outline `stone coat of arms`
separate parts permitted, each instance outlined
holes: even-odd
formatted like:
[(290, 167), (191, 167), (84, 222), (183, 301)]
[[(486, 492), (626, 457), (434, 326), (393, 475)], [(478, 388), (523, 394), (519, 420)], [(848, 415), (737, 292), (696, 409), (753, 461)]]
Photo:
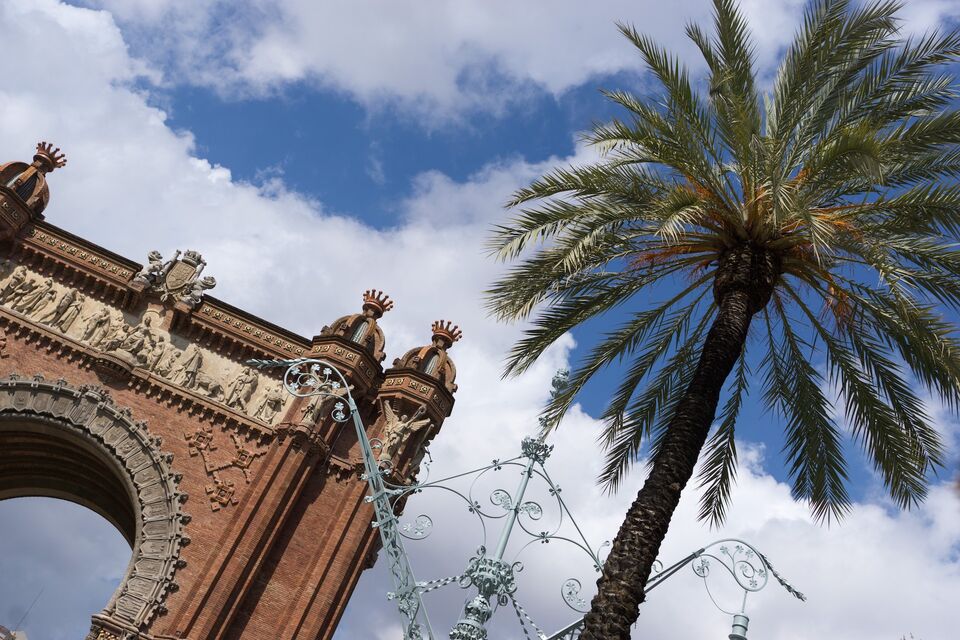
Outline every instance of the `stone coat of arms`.
[(159, 293), (162, 301), (173, 300), (190, 308), (195, 307), (201, 300), (203, 293), (216, 285), (216, 281), (213, 277), (201, 275), (206, 263), (199, 252), (188, 250), (184, 252), (178, 250), (172, 259), (165, 261), (159, 251), (154, 250), (148, 253), (148, 263), (133, 279), (131, 286), (142, 291), (149, 289)]

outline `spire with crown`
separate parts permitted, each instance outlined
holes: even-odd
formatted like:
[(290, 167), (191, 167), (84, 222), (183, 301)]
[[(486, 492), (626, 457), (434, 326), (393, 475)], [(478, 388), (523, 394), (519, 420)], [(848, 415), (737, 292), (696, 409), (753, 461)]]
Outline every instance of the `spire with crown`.
[(51, 172), (66, 165), (67, 161), (65, 154), (61, 152), (59, 147), (55, 147), (50, 143), (43, 141), (37, 144), (37, 151), (33, 158), (34, 161), (33, 166), (35, 166), (44, 174)]
[(412, 349), (402, 356), (394, 361), (394, 368), (413, 369), (441, 381), (452, 394), (458, 388), (455, 383), (456, 373), (456, 367), (447, 352), (462, 336), (462, 332), (458, 326), (449, 321), (440, 319), (431, 325), (432, 335), (432, 341), (430, 345)]
[(49, 200), (49, 190), (45, 176), (53, 171), (66, 165), (66, 157), (59, 148), (47, 142), (43, 141), (37, 144), (32, 163), (16, 162), (9, 162), (0, 166), (0, 198), (7, 200), (16, 207), (25, 209), (32, 216), (41, 216)]
[(446, 321), (441, 319), (433, 323), (432, 328), (434, 345), (444, 349), (445, 350), (451, 348), (454, 343), (460, 340), (462, 336), (462, 332), (458, 326), (449, 321)]
[(357, 313), (339, 318), (335, 322), (321, 330), (320, 336), (338, 336), (359, 344), (365, 349), (379, 362), (385, 359), (385, 340), (383, 332), (376, 321), (393, 308), (394, 303), (383, 291), (370, 288), (363, 293), (362, 313)]
[(393, 301), (381, 290), (369, 289), (363, 293), (363, 311), (378, 320), (383, 314), (392, 309), (394, 305)]

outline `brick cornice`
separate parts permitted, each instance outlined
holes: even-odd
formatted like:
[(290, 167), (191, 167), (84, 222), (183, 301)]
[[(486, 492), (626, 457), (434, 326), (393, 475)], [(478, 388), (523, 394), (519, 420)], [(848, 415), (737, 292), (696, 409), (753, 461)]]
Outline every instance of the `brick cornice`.
[(46, 222), (38, 221), (23, 230), (20, 240), (22, 247), (29, 252), (36, 252), (64, 265), (86, 272), (101, 280), (104, 285), (125, 289), (127, 283), (140, 268), (139, 264), (87, 241)]
[[(44, 221), (35, 221), (22, 228), (11, 253), (19, 262), (31, 265), (44, 273), (56, 273), (59, 280), (69, 282), (78, 288), (126, 309), (152, 298), (154, 294), (131, 287), (132, 278), (143, 268), (141, 264), (112, 252)], [(194, 310), (188, 310), (178, 307), (174, 327), (202, 338), (208, 343), (230, 351), (245, 352), (251, 357), (286, 358), (304, 357), (310, 350), (310, 340), (228, 304), (208, 294)]]
[(374, 359), (372, 355), (361, 346), (340, 336), (329, 335), (314, 337), (310, 351), (310, 357), (326, 360), (335, 365), (356, 387), (353, 392), (353, 396), (358, 399), (377, 388), (382, 378), (383, 372), (381, 365)]
[(251, 315), (214, 298), (207, 296), (195, 310), (185, 316), (179, 323), (183, 327), (195, 327), (206, 333), (215, 334), (220, 341), (248, 347), (268, 356), (281, 359), (306, 357), (310, 350), (309, 340)]
[(424, 405), (429, 416), (438, 424), (451, 414), (454, 403), (454, 397), (439, 380), (412, 368), (392, 368), (385, 371), (384, 376), (384, 381), (378, 392), (378, 398), (385, 399), (401, 399)]

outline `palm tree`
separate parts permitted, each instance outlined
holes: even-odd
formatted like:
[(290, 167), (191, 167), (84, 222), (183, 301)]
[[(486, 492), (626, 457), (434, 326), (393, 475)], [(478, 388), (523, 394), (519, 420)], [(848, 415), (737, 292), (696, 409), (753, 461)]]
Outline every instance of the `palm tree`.
[(747, 26), (734, 0), (714, 0), (713, 35), (692, 24), (686, 32), (702, 54), (706, 71), (701, 91), (679, 60), (630, 26), (619, 28), (638, 50), (661, 91), (651, 98), (618, 91), (605, 93), (630, 117), (595, 126), (585, 137), (601, 153), (595, 163), (553, 170), (513, 196), (514, 217), (494, 231), (493, 251), (514, 265), (488, 292), (491, 310), (503, 320), (530, 319), (530, 327), (508, 355), (507, 374), (520, 374), (564, 333), (617, 307), (642, 306), (604, 336), (576, 366), (568, 387), (544, 412), (554, 426), (591, 378), (609, 365), (622, 364), (622, 379), (603, 414), (606, 462), (601, 481), (614, 490), (643, 453), (650, 471), (615, 539), (581, 636), (585, 640), (628, 638), (650, 571), (681, 495), (701, 459), (701, 518), (720, 525), (724, 518), (736, 472), (735, 428), (744, 397), (758, 384), (766, 406), (782, 417), (794, 498), (808, 502), (818, 521), (837, 519), (849, 509), (844, 429), (862, 448), (898, 505), (906, 509), (924, 499), (930, 475), (942, 465), (943, 447), (924, 405), (923, 392), (939, 395), (954, 410), (960, 403), (960, 345), (940, 312), (960, 308), (960, 252), (955, 244), (960, 218), (960, 113), (953, 106), (959, 92), (944, 67), (960, 57), (960, 35), (951, 32), (909, 39), (898, 34), (897, 2), (814, 1), (764, 95)]

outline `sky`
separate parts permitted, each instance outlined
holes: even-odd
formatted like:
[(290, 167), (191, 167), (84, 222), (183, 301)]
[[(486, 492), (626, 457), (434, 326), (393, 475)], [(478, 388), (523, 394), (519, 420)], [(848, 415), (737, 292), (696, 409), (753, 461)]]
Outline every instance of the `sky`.
[[(698, 66), (682, 30), (688, 20), (707, 21), (707, 0), (654, 1), (498, 0), (322, 0), (237, 1), (109, 0), (72, 3), (0, 0), (4, 55), (0, 57), (0, 161), (29, 158), (38, 139), (51, 140), (68, 153), (69, 165), (52, 176), (48, 221), (140, 262), (150, 250), (198, 249), (218, 282), (217, 297), (307, 336), (359, 306), (360, 292), (372, 286), (389, 292), (397, 307), (382, 319), (389, 361), (429, 339), (429, 323), (442, 317), (459, 323), (465, 336), (450, 352), (459, 369), (456, 407), (432, 447), (435, 474), (475, 467), (517, 454), (521, 438), (533, 432), (554, 371), (575, 361), (602, 323), (566, 336), (520, 379), (501, 380), (503, 356), (524, 327), (496, 323), (483, 310), (482, 292), (503, 270), (482, 248), (491, 226), (506, 219), (503, 204), (513, 190), (555, 166), (590, 160), (594, 152), (578, 144), (578, 132), (616, 114), (597, 91), (602, 87), (643, 91), (649, 86), (637, 55), (615, 29), (616, 20), (633, 23)], [(854, 505), (849, 518), (828, 528), (814, 523), (806, 506), (792, 501), (781, 454), (781, 424), (751, 397), (739, 431), (741, 455), (738, 482), (726, 526), (716, 531), (696, 521), (698, 489), (687, 488), (661, 553), (666, 564), (717, 538), (742, 537), (755, 544), (809, 599), (803, 604), (773, 585), (750, 600), (751, 635), (776, 640), (798, 640), (828, 635), (853, 640), (953, 638), (960, 590), (960, 503), (949, 485), (957, 470), (960, 424), (933, 400), (929, 404), (948, 445), (948, 464), (922, 506), (906, 513), (895, 511), (865, 460), (851, 449)], [(55, 500), (19, 499), (0, 502), (0, 624), (13, 625), (43, 587), (24, 627), (32, 639), (55, 640), (80, 638), (121, 578), (131, 553), (119, 534), (93, 512)], [(638, 467), (617, 495), (604, 495), (594, 482), (603, 461), (595, 442), (610, 372), (588, 391), (554, 437), (550, 470), (593, 544), (612, 538), (644, 475)], [(687, 569), (650, 595), (635, 629), (635, 637), (726, 637), (730, 618), (715, 609), (701, 581)], [(537, 545), (524, 554), (518, 599), (548, 632), (575, 618), (559, 596), (567, 572), (582, 579), (588, 594), (596, 575), (582, 557), (556, 545)], [(408, 502), (408, 515), (427, 511), (437, 520), (436, 533), (410, 551), (419, 579), (458, 574), (480, 541), (464, 512), (426, 494)], [(381, 564), (364, 574), (336, 638), (399, 638), (399, 617), (384, 597), (390, 580)], [(768, 77), (804, 6), (802, 0), (743, 0), (754, 33), (761, 75)], [(905, 31), (918, 32), (960, 19), (960, 1), (910, 0), (903, 13)], [(440, 638), (454, 622), (466, 593), (452, 586), (427, 602)], [(495, 638), (523, 638), (512, 610), (495, 617)], [(713, 594), (723, 603), (722, 579)]]

